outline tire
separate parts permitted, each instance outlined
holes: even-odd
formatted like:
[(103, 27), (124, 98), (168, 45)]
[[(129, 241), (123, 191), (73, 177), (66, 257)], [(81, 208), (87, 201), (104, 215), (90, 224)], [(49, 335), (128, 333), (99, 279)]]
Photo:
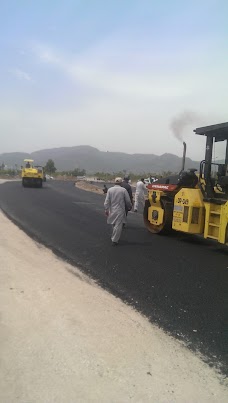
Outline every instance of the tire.
[(172, 230), (172, 225), (173, 207), (171, 202), (167, 200), (164, 199), (160, 201), (164, 211), (164, 219), (162, 224), (158, 225), (158, 226), (151, 223), (148, 219), (148, 210), (150, 206), (150, 204), (149, 200), (146, 200), (144, 210), (143, 216), (144, 220), (144, 223), (149, 232), (150, 232), (154, 234), (166, 234), (171, 232)]

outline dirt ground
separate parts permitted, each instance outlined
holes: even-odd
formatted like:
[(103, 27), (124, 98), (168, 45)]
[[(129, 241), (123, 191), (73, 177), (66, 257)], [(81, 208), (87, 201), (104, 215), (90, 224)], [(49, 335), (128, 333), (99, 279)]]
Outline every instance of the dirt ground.
[(0, 364), (0, 401), (6, 403), (23, 402), (36, 403), (116, 402), (216, 402), (228, 402), (228, 395), (222, 377), (181, 344), (150, 323), (146, 319), (116, 298), (103, 290), (78, 270), (55, 256), (49, 250), (33, 241), (12, 223), (0, 212)]
[[(94, 184), (90, 184), (89, 182), (83, 181), (79, 181), (75, 183), (75, 186), (79, 188), (80, 189), (87, 191), (96, 193), (100, 194), (104, 194), (102, 188), (99, 187)], [(133, 198), (135, 194), (133, 191)]]
[(75, 186), (80, 189), (87, 191), (88, 191), (100, 194), (104, 194), (102, 188), (99, 187), (94, 184), (90, 184), (89, 182), (83, 181), (79, 181), (75, 183)]

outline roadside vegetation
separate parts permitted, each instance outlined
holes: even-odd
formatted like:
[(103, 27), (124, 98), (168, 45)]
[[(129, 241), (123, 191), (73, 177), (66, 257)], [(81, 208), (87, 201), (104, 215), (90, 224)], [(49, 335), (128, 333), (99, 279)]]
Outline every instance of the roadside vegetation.
[[(128, 172), (125, 170), (109, 173), (111, 172), (96, 172), (92, 173), (80, 168), (76, 168), (72, 170), (64, 171), (60, 171), (56, 169), (55, 162), (50, 158), (44, 166), (44, 172), (47, 174), (57, 178), (62, 177), (70, 179), (75, 179), (78, 177), (84, 177), (86, 176), (107, 182), (112, 181), (117, 177), (129, 176), (132, 181), (134, 182), (141, 178), (147, 178), (150, 176), (158, 178), (165, 177), (176, 173), (169, 171), (164, 171), (159, 173), (155, 172), (141, 172), (137, 173)], [(20, 176), (20, 169), (16, 167), (15, 169), (7, 169), (3, 162), (0, 166), (0, 177), (15, 177)]]
[(2, 178), (8, 177), (12, 178), (12, 177), (14, 178), (20, 175), (20, 171), (19, 171), (15, 169), (0, 169), (0, 177), (4, 177)]

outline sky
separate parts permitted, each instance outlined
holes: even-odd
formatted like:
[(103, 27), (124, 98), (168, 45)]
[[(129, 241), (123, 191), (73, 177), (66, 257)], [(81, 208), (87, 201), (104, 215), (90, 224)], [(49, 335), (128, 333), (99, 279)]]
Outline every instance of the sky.
[[(186, 114), (191, 116), (181, 130), (181, 138), (187, 142), (187, 155), (196, 160), (204, 158), (205, 138), (194, 135), (193, 128), (228, 121), (228, 0), (157, 1), (151, 0), (14, 0), (0, 1), (0, 49), (1, 54), (0, 77), (0, 152), (24, 151), (29, 152), (41, 149), (65, 146), (90, 145), (104, 151), (119, 151), (131, 153), (151, 153), (160, 155), (164, 153), (182, 154), (182, 143), (172, 134), (173, 121)], [(215, 158), (221, 158), (222, 145), (217, 147)]]

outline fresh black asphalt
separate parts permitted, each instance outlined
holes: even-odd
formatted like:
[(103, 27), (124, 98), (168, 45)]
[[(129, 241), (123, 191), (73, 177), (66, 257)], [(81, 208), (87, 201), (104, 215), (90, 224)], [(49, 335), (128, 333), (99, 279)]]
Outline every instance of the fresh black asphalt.
[(228, 372), (228, 358), (227, 354), (228, 338), (227, 304), (228, 300), (228, 249), (197, 237), (175, 233), (170, 237), (151, 235), (144, 227), (141, 214), (129, 213), (128, 226), (124, 231), (120, 245), (113, 247), (110, 240), (110, 229), (107, 225), (103, 209), (104, 196), (77, 189), (71, 182), (50, 181), (45, 184), (43, 189), (23, 188), (20, 182), (9, 182), (0, 186), (0, 207), (16, 223), (34, 238), (52, 249), (55, 253), (71, 262), (93, 278), (102, 286), (147, 316), (151, 322), (155, 323), (174, 336), (183, 341), (193, 350), (200, 351), (207, 362), (220, 368), (224, 373)]

